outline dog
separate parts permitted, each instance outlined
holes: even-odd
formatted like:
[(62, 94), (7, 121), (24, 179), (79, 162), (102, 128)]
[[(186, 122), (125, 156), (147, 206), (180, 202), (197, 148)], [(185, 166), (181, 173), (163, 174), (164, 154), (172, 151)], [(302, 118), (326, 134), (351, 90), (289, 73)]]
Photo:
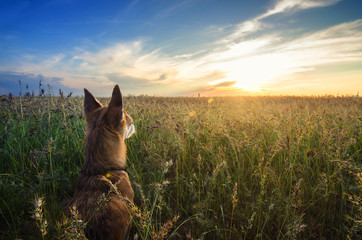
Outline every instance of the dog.
[(119, 87), (117, 84), (113, 90), (112, 96), (108, 107), (104, 107), (87, 89), (84, 89), (84, 107), (86, 123), (85, 152), (85, 160), (79, 177), (76, 184), (74, 196), (68, 208), (75, 208), (78, 212), (82, 220), (87, 223), (85, 230), (85, 236), (89, 239), (110, 240), (127, 239), (132, 225), (132, 218), (128, 208), (133, 206), (134, 194), (126, 169), (126, 154), (127, 148), (124, 141), (132, 135), (135, 131), (133, 120), (123, 108), (122, 95)]

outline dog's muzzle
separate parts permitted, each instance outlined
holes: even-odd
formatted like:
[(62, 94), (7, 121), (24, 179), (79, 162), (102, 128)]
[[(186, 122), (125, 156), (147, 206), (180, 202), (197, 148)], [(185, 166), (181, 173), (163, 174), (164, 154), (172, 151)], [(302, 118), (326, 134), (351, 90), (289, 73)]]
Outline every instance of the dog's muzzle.
[(135, 132), (135, 127), (133, 123), (129, 125), (127, 125), (127, 128), (124, 135), (124, 139), (126, 139), (132, 136)]

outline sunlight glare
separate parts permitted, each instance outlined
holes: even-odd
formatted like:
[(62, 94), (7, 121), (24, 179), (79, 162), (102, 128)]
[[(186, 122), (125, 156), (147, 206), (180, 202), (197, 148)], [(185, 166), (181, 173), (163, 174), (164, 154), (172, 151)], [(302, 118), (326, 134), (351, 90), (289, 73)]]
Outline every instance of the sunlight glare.
[(246, 58), (238, 59), (234, 61), (223, 64), (222, 68), (229, 73), (227, 81), (236, 81), (238, 82), (233, 86), (244, 90), (251, 91), (258, 91), (265, 84), (274, 79), (287, 73), (288, 73), (288, 69), (292, 66), (291, 61), (286, 55), (282, 54), (272, 53), (274, 54), (265, 54), (258, 56)]

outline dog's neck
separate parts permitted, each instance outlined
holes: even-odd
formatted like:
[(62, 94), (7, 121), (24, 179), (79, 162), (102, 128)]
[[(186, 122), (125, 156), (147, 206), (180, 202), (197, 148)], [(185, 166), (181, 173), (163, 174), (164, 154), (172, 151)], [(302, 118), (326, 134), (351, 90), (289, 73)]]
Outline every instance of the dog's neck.
[(127, 166), (126, 161), (126, 146), (122, 137), (117, 133), (112, 134), (106, 136), (99, 131), (97, 135), (97, 131), (91, 131), (92, 135), (87, 133), (85, 141), (85, 150), (86, 148), (84, 167), (83, 165), (82, 173), (88, 175), (101, 175), (105, 174), (110, 171), (115, 170), (125, 170)]
[[(127, 165), (125, 160), (120, 158), (121, 159), (112, 159), (102, 158), (101, 160), (95, 159), (97, 158), (94, 154), (90, 153), (86, 158), (84, 164), (84, 166), (82, 170), (82, 173), (86, 175), (103, 175), (109, 172), (114, 171), (122, 171), (126, 170)], [(106, 164), (99, 164), (100, 161), (104, 163)]]

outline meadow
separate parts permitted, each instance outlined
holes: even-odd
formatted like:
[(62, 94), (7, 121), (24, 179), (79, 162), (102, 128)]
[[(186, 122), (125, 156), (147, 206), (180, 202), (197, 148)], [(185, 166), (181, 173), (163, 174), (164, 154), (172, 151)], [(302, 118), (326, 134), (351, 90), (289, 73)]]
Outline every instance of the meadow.
[[(124, 100), (124, 107), (134, 120), (137, 133), (126, 141), (128, 148), (128, 171), (135, 193), (135, 207), (132, 211), (134, 221), (130, 239), (362, 239), (362, 182), (361, 155), (362, 99), (357, 96), (338, 97), (332, 96), (298, 97), (169, 97), (127, 96)], [(0, 103), (0, 239), (82, 239), (84, 224), (75, 212), (65, 227), (63, 210), (73, 196), (74, 186), (84, 160), (84, 127), (83, 98), (50, 95), (34, 96), (26, 95), (18, 97), (4, 97)], [(109, 99), (103, 98), (102, 102), (107, 104)]]

